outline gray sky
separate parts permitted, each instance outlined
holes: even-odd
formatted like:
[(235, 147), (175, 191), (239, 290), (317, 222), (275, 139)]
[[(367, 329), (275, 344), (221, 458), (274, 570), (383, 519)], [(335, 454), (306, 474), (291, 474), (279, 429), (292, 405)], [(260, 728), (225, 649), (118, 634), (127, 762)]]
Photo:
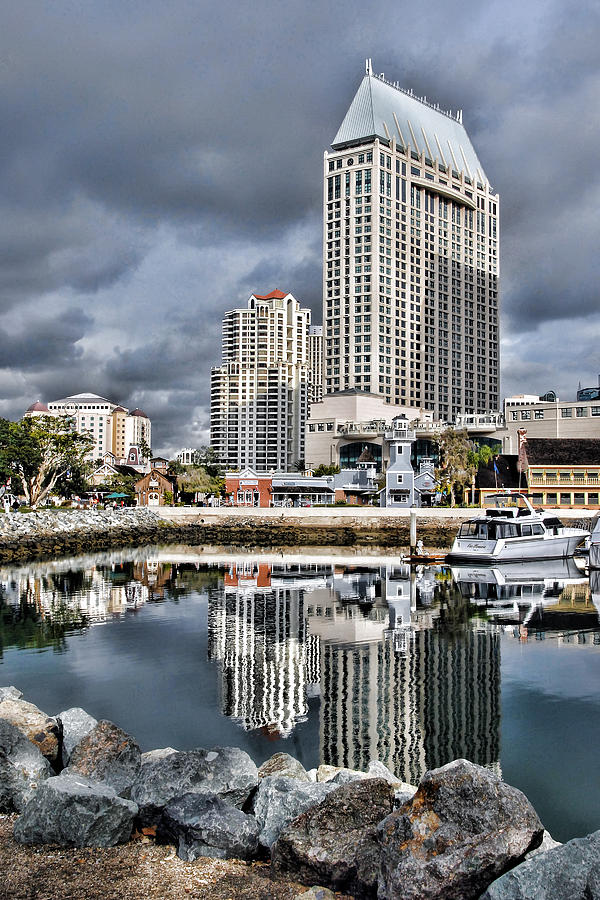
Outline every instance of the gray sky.
[(21, 0), (3, 5), (0, 50), (0, 415), (16, 418), (33, 402), (90, 390), (127, 405), (142, 407), (153, 420), (155, 451), (168, 452), (208, 441), (209, 367), (220, 362), (220, 328), (223, 311), (244, 304), (253, 291), (289, 290), (321, 320), (321, 161), (363, 76), (365, 57), (372, 57), (374, 69), (448, 108), (463, 108), (463, 121), (490, 180), (501, 195), (502, 393), (555, 391), (568, 399), (579, 386), (596, 384), (600, 370), (599, 268), (600, 140), (599, 3), (431, 0), (430, 4), (308, 0), (302, 4), (257, 0), (253, 3), (146, 0), (58, 0), (54, 3)]

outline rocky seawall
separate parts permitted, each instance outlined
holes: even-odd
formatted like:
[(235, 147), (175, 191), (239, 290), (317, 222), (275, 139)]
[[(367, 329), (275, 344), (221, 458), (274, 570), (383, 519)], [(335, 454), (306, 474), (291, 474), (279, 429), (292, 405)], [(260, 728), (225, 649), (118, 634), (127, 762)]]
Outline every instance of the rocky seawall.
[[(263, 547), (283, 547), (306, 546), (407, 548), (409, 541), (409, 518), (392, 517), (370, 510), (368, 515), (341, 515), (335, 510), (328, 510), (325, 516), (302, 517), (289, 510), (272, 517), (244, 515), (243, 510), (214, 512), (197, 509), (183, 516), (167, 518), (171, 511), (160, 512), (145, 508), (122, 508), (111, 510), (79, 510), (57, 511), (45, 510), (26, 513), (11, 513), (0, 515), (0, 562), (24, 561), (129, 546), (176, 543), (197, 545)], [(451, 546), (459, 521), (469, 515), (467, 510), (456, 518), (424, 518), (419, 522), (418, 535), (427, 547), (443, 548)]]
[(333, 890), (360, 900), (402, 898), (409, 900), (505, 900), (522, 898), (585, 900), (600, 898), (600, 832), (559, 845), (552, 839), (524, 794), (483, 768), (461, 759), (425, 773), (417, 786), (407, 784), (375, 759), (364, 772), (323, 765), (309, 772), (289, 754), (278, 753), (258, 767), (240, 748), (199, 748), (182, 752), (170, 747), (142, 753), (134, 738), (109, 721), (97, 721), (78, 707), (49, 716), (24, 699), (15, 687), (0, 688), (0, 813), (18, 813), (13, 834), (19, 844), (106, 848), (129, 842), (134, 831), (149, 840), (174, 845), (178, 856), (189, 863), (201, 857), (266, 862), (272, 881), (288, 879), (308, 887), (299, 897), (333, 900)]

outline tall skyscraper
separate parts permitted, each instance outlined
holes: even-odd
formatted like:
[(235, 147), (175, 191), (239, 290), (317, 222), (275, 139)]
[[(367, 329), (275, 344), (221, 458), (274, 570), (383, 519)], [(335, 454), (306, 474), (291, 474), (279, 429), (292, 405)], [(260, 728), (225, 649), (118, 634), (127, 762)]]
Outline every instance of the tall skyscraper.
[(224, 465), (233, 470), (249, 467), (261, 472), (291, 469), (305, 454), (305, 432), (309, 392), (308, 337), (311, 311), (302, 308), (292, 294), (276, 290), (265, 296), (253, 294), (249, 299), (247, 309), (235, 309), (226, 313), (223, 322), (223, 364), (211, 370), (211, 445)]
[(310, 382), (310, 403), (316, 403), (321, 401), (323, 396), (323, 326), (311, 325), (309, 328), (309, 360)]
[(451, 421), (458, 412), (478, 413), (498, 409), (499, 338), (498, 331), (498, 286), (499, 260), (498, 195), (491, 188), (462, 123), (462, 112), (452, 114), (373, 73), (369, 59), (365, 75), (324, 160), (324, 373), (326, 394), (354, 387), (382, 395), (390, 402), (432, 410), (439, 419)]

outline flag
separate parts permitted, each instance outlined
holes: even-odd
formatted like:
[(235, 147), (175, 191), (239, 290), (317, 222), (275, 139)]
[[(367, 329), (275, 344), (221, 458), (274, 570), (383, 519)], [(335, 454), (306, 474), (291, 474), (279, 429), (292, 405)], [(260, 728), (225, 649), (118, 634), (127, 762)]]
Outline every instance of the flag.
[(494, 472), (499, 475), (499, 471), (496, 462), (496, 460), (494, 460), (493, 465)]

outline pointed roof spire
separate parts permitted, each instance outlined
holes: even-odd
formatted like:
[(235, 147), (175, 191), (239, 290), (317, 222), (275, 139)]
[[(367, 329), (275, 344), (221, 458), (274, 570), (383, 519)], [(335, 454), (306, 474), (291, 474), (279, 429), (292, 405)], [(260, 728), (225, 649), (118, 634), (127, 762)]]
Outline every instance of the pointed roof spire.
[(439, 105), (418, 97), (414, 93), (386, 80), (384, 76), (373, 74), (371, 58), (365, 62), (365, 74), (332, 144), (334, 150), (356, 145), (378, 138), (389, 144), (393, 136), (400, 145), (431, 158), (430, 153), (443, 164), (447, 164), (439, 147), (449, 148), (456, 170), (464, 169), (466, 174), (480, 172), (486, 181), (485, 174), (462, 122), (462, 109), (453, 114), (440, 109)]

